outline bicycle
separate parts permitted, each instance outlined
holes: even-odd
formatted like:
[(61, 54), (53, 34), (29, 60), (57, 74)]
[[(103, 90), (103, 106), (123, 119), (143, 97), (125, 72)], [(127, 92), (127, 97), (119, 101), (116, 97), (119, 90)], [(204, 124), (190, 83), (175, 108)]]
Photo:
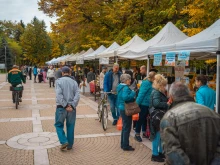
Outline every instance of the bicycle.
[(12, 97), (13, 101), (15, 104), (16, 109), (18, 109), (18, 106), (20, 101), (19, 97), (20, 93), (23, 89), (23, 85), (22, 87), (12, 87), (11, 85), (10, 89), (12, 92)]
[(106, 131), (108, 123), (108, 104), (109, 106), (107, 99), (107, 94), (111, 93), (113, 92), (104, 92), (104, 94), (103, 92), (104, 96), (99, 98), (101, 99), (98, 105), (98, 110), (97, 115), (98, 113), (98, 118), (99, 122), (102, 122), (102, 126), (104, 131)]

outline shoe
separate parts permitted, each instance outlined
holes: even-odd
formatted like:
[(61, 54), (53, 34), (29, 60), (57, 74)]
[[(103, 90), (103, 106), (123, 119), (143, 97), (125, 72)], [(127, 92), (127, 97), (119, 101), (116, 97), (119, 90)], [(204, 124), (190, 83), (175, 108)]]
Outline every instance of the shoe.
[(141, 139), (140, 135), (135, 135), (134, 139), (139, 142), (142, 142), (142, 137)]
[(117, 120), (114, 120), (112, 124), (113, 126), (117, 125)]
[(165, 155), (161, 153), (159, 153), (159, 156), (163, 159), (165, 159)]
[(51, 89), (51, 86), (50, 87)]
[(136, 130), (136, 127), (133, 127), (133, 130)]
[(131, 146), (127, 147), (129, 148), (123, 148), (124, 151), (134, 151), (136, 149)]
[(150, 138), (144, 133), (143, 132), (142, 138), (148, 138), (146, 139)]
[(15, 103), (14, 99), (13, 102), (14, 103)]
[(19, 102), (22, 102), (22, 98), (19, 98)]
[(152, 155), (151, 161), (158, 162), (164, 162), (164, 159), (162, 158), (158, 155), (159, 156)]
[(62, 149), (62, 151), (66, 149), (68, 145), (68, 143), (64, 143), (66, 144), (62, 144), (60, 148), (61, 151)]
[(72, 150), (72, 147), (67, 147), (67, 150)]

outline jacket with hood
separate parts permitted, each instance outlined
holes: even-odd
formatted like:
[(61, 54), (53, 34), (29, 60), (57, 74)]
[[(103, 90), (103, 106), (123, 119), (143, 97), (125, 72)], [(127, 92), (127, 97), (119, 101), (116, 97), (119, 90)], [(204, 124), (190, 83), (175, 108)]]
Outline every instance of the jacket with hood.
[(125, 109), (125, 102), (133, 102), (135, 99), (134, 98), (136, 94), (136, 93), (129, 88), (129, 86), (123, 83), (122, 83), (118, 85), (117, 88), (117, 107), (120, 111), (124, 111)]
[(15, 85), (22, 84), (22, 80), (24, 84), (26, 81), (23, 76), (22, 72), (18, 69), (13, 68), (13, 69), (9, 71), (8, 76), (8, 82), (12, 84), (13, 85)]

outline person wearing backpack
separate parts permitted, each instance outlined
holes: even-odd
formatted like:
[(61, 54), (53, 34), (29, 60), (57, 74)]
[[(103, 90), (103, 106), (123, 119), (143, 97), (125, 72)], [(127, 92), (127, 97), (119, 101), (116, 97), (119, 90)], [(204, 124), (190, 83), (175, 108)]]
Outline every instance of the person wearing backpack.
[[(159, 74), (156, 74), (153, 83), (153, 90), (150, 97), (150, 107), (149, 105), (150, 111), (153, 107), (155, 110), (156, 111), (162, 111), (165, 113), (168, 109), (171, 104), (172, 103), (168, 102), (168, 99), (166, 95), (166, 90), (167, 80), (163, 75)], [(161, 141), (160, 134), (160, 124), (158, 121), (156, 126), (152, 120), (152, 116), (151, 117), (151, 140), (153, 140), (152, 143), (152, 156), (151, 161), (160, 162), (164, 162), (165, 157), (163, 154)], [(161, 115), (160, 117), (162, 118)], [(152, 115), (152, 111), (151, 114)]]

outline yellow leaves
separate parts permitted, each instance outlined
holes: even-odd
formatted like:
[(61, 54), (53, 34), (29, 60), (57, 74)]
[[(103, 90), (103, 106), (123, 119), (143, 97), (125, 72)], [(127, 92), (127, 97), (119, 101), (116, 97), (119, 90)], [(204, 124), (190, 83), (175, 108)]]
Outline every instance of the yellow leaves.
[(206, 60), (205, 63), (210, 64), (212, 64), (218, 61), (215, 59), (208, 59), (210, 60)]

